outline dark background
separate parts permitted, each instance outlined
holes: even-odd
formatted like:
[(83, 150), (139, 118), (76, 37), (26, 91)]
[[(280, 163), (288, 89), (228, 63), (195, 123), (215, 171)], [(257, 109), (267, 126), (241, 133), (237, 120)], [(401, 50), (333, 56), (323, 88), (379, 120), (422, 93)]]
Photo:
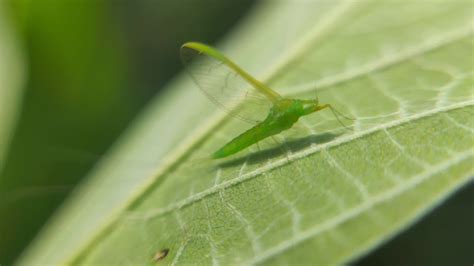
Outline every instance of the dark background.
[[(12, 263), (38, 232), (55, 210), (130, 122), (152, 97), (159, 97), (159, 90), (174, 75), (180, 71), (179, 48), (182, 43), (193, 40), (213, 44), (234, 26), (254, 4), (253, 0), (163, 0), (111, 1), (63, 0), (0, 0), (7, 10), (8, 17), (19, 37), (25, 51), (27, 78), (21, 113), (7, 159), (5, 169), (0, 174), (0, 264), (7, 265)], [(380, 248), (375, 253), (358, 260), (357, 265), (470, 265), (474, 262), (471, 253), (474, 236), (473, 200), (474, 185), (470, 185), (419, 223)]]

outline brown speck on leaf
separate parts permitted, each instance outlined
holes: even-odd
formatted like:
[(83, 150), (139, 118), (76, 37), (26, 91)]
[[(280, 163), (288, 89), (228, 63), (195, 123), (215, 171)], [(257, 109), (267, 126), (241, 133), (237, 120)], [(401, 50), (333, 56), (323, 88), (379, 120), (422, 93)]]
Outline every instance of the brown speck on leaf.
[(167, 255), (169, 251), (169, 250), (167, 247), (166, 249), (158, 250), (160, 251), (156, 252), (153, 258), (154, 261), (157, 262), (165, 258)]

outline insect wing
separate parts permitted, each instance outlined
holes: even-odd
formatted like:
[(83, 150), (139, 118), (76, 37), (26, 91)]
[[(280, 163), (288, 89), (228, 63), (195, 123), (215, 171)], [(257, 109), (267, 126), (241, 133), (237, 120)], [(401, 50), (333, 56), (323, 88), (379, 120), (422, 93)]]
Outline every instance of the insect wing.
[(213, 50), (198, 49), (186, 46), (186, 43), (181, 49), (181, 58), (187, 70), (195, 82), (208, 98), (222, 109), (231, 115), (253, 124), (263, 120), (272, 106), (272, 102), (245, 80), (239, 72), (232, 68), (229, 64), (230, 60), (211, 48), (204, 46), (204, 48), (208, 48)]

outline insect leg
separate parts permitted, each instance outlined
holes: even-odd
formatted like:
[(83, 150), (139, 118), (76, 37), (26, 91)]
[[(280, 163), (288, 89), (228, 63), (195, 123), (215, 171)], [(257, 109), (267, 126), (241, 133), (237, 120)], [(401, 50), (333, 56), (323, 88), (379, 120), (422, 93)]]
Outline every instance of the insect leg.
[(254, 144), (256, 144), (258, 150), (258, 154), (259, 153), (262, 151), (259, 144), (259, 141), (258, 141)]
[[(286, 144), (284, 144), (279, 143), (279, 142), (274, 136), (270, 136), (272, 139), (282, 151), (284, 155), (288, 161), (289, 163), (290, 161), (289, 154), (291, 154), (291, 148), (290, 150)], [(283, 145), (288, 148), (287, 149), (286, 151), (283, 147)]]
[[(258, 151), (258, 153), (261, 153), (262, 151), (261, 147), (260, 149), (259, 141), (258, 141), (254, 144), (256, 144)], [(269, 162), (271, 159), (268, 159)]]

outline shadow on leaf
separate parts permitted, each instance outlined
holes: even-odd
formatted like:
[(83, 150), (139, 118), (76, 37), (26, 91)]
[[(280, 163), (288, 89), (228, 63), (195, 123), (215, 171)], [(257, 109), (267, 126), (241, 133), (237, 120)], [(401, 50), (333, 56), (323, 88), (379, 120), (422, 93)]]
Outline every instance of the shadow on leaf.
[(224, 168), (228, 167), (232, 167), (240, 165), (247, 161), (248, 164), (257, 164), (262, 163), (276, 157), (278, 157), (286, 154), (290, 151), (293, 153), (301, 150), (308, 147), (312, 144), (322, 144), (330, 141), (342, 134), (326, 133), (322, 133), (324, 134), (312, 135), (302, 138), (291, 140), (284, 143), (280, 143), (278, 146), (267, 149), (253, 153), (234, 159), (220, 163), (218, 166)]

